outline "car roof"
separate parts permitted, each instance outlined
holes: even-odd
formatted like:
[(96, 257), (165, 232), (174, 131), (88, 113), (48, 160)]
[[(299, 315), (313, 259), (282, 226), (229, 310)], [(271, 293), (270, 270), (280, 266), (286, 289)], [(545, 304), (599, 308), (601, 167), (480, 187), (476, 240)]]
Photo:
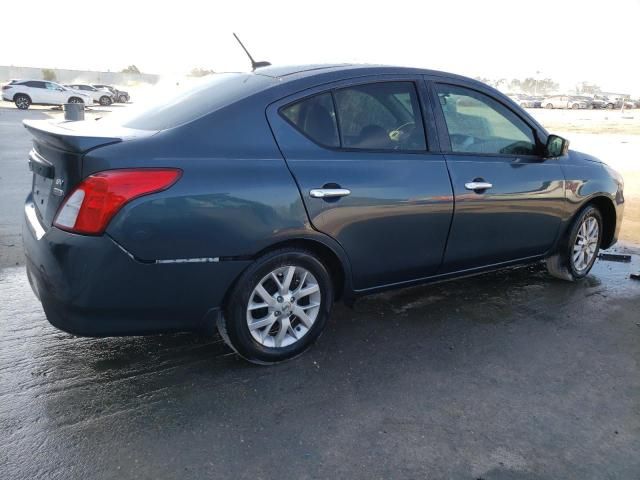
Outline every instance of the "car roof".
[(405, 67), (377, 64), (312, 64), (308, 65), (272, 66), (258, 68), (253, 72), (257, 75), (260, 75), (282, 80), (298, 79), (315, 76), (320, 74), (343, 73), (358, 75), (374, 74), (413, 74), (442, 76), (470, 79), (462, 76), (451, 73), (433, 70), (411, 67)]

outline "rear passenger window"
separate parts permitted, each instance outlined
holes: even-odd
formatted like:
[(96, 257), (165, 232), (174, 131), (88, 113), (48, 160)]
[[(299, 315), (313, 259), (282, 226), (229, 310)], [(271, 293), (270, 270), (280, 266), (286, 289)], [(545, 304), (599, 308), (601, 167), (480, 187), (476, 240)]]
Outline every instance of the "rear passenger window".
[(342, 146), (346, 148), (384, 150), (426, 150), (426, 143), (418, 99), (414, 84), (410, 82), (381, 82), (350, 87), (335, 91), (335, 98), (342, 142)]
[(331, 93), (322, 93), (287, 106), (282, 109), (282, 113), (287, 120), (293, 124), (296, 128), (307, 136), (312, 140), (324, 146), (333, 147), (340, 147), (335, 112)]
[(473, 90), (457, 86), (440, 84), (436, 88), (447, 126), (453, 152), (493, 154), (534, 155), (538, 152), (533, 131), (525, 122), (504, 106), (487, 96)]

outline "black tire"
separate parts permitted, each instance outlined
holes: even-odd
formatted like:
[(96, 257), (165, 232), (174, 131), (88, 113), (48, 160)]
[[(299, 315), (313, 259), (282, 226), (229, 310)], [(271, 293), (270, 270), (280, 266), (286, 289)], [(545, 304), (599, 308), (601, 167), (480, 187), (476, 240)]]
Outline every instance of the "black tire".
[[(232, 289), (222, 313), (218, 319), (218, 329), (225, 342), (239, 355), (250, 362), (264, 365), (278, 363), (298, 356), (310, 347), (321, 334), (332, 309), (334, 295), (331, 278), (322, 262), (311, 252), (293, 248), (285, 248), (266, 254), (255, 261), (240, 277)], [(271, 272), (285, 266), (303, 267), (315, 277), (321, 294), (320, 305), (316, 319), (307, 332), (293, 344), (281, 347), (268, 347), (258, 342), (251, 334), (247, 321), (247, 308), (254, 288)]]
[(545, 106), (546, 109), (553, 109), (553, 104), (549, 103), (548, 102)]
[[(592, 205), (587, 205), (574, 219), (570, 227), (561, 241), (557, 252), (546, 260), (547, 268), (551, 275), (564, 280), (573, 281), (581, 279), (588, 275), (597, 258), (602, 239), (603, 227), (603, 220), (599, 209)], [(573, 250), (581, 226), (588, 218), (594, 218), (598, 226), (598, 234), (597, 243), (593, 256), (586, 267), (582, 269), (577, 268), (574, 261)]]
[(613, 109), (614, 107), (615, 106), (611, 103), (609, 103), (606, 105), (606, 109)]
[(84, 105), (84, 101), (81, 98), (77, 97), (70, 97), (68, 101), (68, 103), (76, 103), (74, 104), (83, 103)]
[(106, 96), (101, 96), (99, 100), (99, 104), (103, 106), (108, 106), (112, 104), (112, 101), (110, 97), (105, 95)]
[(14, 96), (14, 102), (17, 108), (23, 110), (27, 110), (30, 106), (32, 104), (31, 100), (29, 96), (24, 94), (18, 94)]
[(119, 103), (127, 103), (127, 97), (125, 95), (121, 95), (118, 100), (119, 100)]
[(574, 109), (578, 109), (581, 107), (577, 104), (573, 104), (571, 108)]

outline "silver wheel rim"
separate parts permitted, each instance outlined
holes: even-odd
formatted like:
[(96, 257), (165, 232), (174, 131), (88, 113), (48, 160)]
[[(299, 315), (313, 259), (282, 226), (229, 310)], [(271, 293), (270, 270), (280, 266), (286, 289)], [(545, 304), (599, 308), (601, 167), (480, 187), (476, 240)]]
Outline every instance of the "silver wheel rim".
[(581, 224), (577, 234), (572, 253), (572, 258), (575, 269), (579, 272), (584, 272), (590, 265), (596, 253), (599, 237), (599, 226), (597, 220), (593, 217), (586, 217)]
[(82, 101), (76, 98), (72, 98), (69, 102), (70, 103), (83, 103)]
[(24, 97), (19, 97), (19, 98), (17, 101), (17, 105), (20, 109), (21, 108), (28, 106), (28, 102), (26, 98)]
[(283, 266), (274, 270), (261, 279), (250, 295), (246, 311), (246, 320), (252, 337), (261, 345), (272, 348), (281, 348), (289, 346), (297, 342), (307, 334), (317, 319), (320, 310), (321, 300), (321, 294), (319, 285), (313, 274), (304, 268), (297, 266)]

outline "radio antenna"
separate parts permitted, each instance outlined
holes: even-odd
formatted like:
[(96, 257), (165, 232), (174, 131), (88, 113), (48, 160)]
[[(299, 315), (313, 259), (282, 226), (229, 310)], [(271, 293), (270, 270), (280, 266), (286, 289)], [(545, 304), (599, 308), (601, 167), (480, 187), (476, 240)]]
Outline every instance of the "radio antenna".
[(271, 63), (266, 61), (260, 61), (256, 62), (251, 55), (247, 49), (236, 34), (234, 32), (233, 35), (244, 51), (250, 60), (252, 66), (252, 70), (254, 71), (258, 68), (269, 66), (271, 65)]

